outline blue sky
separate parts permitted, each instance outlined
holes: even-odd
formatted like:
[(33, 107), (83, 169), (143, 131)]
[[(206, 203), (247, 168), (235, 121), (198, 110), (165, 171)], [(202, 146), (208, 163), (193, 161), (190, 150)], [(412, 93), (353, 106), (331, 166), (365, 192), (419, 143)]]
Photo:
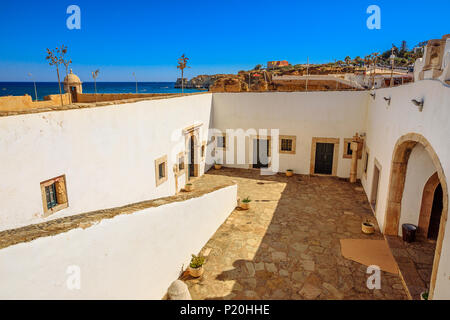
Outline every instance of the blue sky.
[[(68, 46), (73, 70), (84, 81), (91, 81), (90, 72), (100, 68), (99, 81), (135, 81), (131, 73), (135, 72), (139, 81), (174, 81), (179, 74), (176, 68), (177, 58), (184, 52), (190, 59), (190, 67), (186, 73), (189, 78), (199, 74), (232, 73), (274, 60), (287, 60), (293, 64), (305, 63), (308, 55), (312, 63), (320, 63), (357, 55), (363, 56), (374, 51), (389, 49), (392, 43), (399, 44), (401, 40), (406, 40), (409, 46), (450, 33), (448, 14), (450, 10), (450, 0), (440, 0), (431, 5), (429, 1), (378, 1), (374, 0), (326, 1), (252, 1), (238, 0), (174, 1), (170, 0), (124, 1), (18, 1), (2, 0), (0, 6), (0, 81), (28, 81), (27, 73), (32, 72), (38, 81), (56, 81), (56, 71), (45, 62), (45, 49), (64, 44)], [(73, 3), (81, 8), (81, 30), (70, 30), (66, 27), (67, 7)], [(374, 4), (381, 8), (381, 30), (370, 30), (366, 27), (367, 7)]]

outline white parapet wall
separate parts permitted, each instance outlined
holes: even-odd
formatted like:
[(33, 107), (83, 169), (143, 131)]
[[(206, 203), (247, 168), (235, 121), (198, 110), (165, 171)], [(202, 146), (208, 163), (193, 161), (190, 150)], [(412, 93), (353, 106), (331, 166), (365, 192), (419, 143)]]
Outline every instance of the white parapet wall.
[(188, 266), (191, 254), (197, 254), (233, 210), (237, 200), (237, 185), (233, 185), (181, 202), (175, 202), (157, 207), (149, 208), (130, 214), (119, 215), (111, 219), (106, 219), (95, 225), (86, 229), (79, 228), (58, 235), (40, 238), (32, 241), (11, 246), (0, 250), (0, 299), (162, 299), (170, 283), (178, 278), (182, 269)]
[[(190, 96), (144, 101), (107, 106), (0, 117), (0, 231), (90, 211), (116, 207), (131, 203), (173, 195), (175, 191), (175, 180), (173, 168), (176, 163), (178, 153), (187, 151), (182, 130), (194, 125), (199, 125), (199, 135), (198, 148), (207, 140), (210, 118), (212, 94), (208, 93)], [(40, 183), (63, 175), (66, 179), (68, 207), (45, 217)], [(157, 186), (155, 180), (155, 160), (167, 155), (167, 181)], [(178, 189), (184, 185), (185, 174), (178, 180)], [(199, 174), (203, 174), (204, 160), (199, 160), (200, 164)]]

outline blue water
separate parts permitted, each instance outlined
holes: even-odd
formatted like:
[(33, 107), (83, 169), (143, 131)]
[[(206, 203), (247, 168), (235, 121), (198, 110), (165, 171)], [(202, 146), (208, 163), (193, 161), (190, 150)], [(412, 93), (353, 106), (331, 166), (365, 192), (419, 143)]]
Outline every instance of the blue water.
[[(15, 96), (28, 94), (35, 100), (35, 94), (33, 82), (0, 82), (0, 96), (14, 95)], [(136, 82), (97, 82), (97, 93), (136, 93)], [(181, 93), (181, 89), (174, 88), (174, 82), (138, 82), (138, 93)], [(43, 97), (49, 95), (59, 93), (58, 82), (36, 82), (36, 85), (38, 100), (43, 100)], [(84, 93), (94, 93), (94, 82), (83, 82), (82, 87)], [(184, 89), (185, 93), (198, 92), (201, 90), (191, 89)], [(61, 83), (61, 88), (63, 91), (63, 87)]]

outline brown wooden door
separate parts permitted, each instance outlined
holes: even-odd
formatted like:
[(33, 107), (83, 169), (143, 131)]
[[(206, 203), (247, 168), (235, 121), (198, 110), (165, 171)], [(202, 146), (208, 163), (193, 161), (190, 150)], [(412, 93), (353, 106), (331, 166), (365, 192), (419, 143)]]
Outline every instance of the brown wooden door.
[(334, 148), (334, 144), (330, 143), (316, 143), (315, 167), (314, 173), (319, 174), (327, 174), (331, 175), (332, 173), (333, 164)]

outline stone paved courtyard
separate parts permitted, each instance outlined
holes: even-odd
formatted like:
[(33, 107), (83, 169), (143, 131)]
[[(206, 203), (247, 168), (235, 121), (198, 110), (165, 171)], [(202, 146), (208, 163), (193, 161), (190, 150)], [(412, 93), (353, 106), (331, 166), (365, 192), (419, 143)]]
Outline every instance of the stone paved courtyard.
[(298, 175), (288, 178), (281, 174), (273, 176), (260, 176), (258, 170), (245, 170), (224, 168), (220, 170), (211, 170), (204, 176), (195, 181), (194, 186), (202, 187), (231, 182), (238, 184), (238, 197), (242, 199), (248, 196), (253, 200), (249, 211), (236, 209), (216, 232), (201, 251), (207, 258), (204, 276), (199, 279), (190, 278), (185, 280), (189, 287), (193, 299), (407, 299), (400, 276), (381, 271), (381, 290), (369, 290), (366, 286), (367, 276), (366, 271), (367, 267), (342, 257), (340, 249), (340, 239), (384, 239), (377, 228), (376, 235), (368, 236), (361, 233), (361, 222), (367, 219), (376, 223), (366, 197), (361, 187), (335, 178), (302, 176)]

